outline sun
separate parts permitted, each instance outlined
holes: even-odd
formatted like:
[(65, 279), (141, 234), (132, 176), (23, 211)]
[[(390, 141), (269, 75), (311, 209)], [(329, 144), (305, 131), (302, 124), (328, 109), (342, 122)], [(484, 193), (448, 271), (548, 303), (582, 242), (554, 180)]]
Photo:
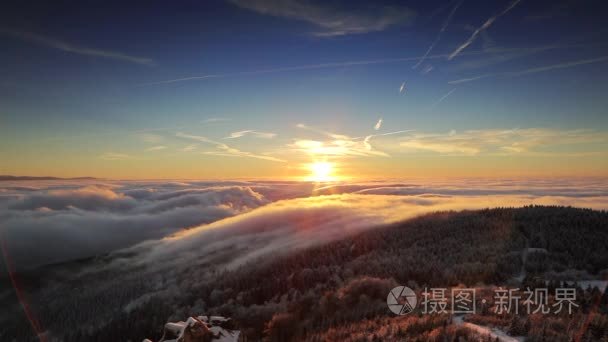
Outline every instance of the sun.
[(310, 174), (307, 179), (310, 181), (319, 182), (326, 182), (338, 180), (334, 173), (335, 167), (334, 163), (326, 162), (314, 162), (307, 165), (310, 172)]

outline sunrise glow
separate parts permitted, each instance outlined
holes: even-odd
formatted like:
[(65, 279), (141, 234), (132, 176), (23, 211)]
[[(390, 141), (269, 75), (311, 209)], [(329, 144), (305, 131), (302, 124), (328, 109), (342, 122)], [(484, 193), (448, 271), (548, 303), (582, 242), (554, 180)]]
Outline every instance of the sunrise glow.
[(308, 167), (310, 174), (307, 179), (307, 180), (315, 182), (326, 182), (335, 181), (339, 178), (335, 174), (335, 168), (334, 163), (328, 162), (314, 162), (310, 164), (309, 163)]
[(399, 1), (288, 0), (150, 1), (33, 1), (5, 1), (0, 12), (0, 259), (0, 340), (29, 342), (134, 341), (152, 342), (327, 341), (608, 341), (608, 55), (608, 1), (456, 0)]

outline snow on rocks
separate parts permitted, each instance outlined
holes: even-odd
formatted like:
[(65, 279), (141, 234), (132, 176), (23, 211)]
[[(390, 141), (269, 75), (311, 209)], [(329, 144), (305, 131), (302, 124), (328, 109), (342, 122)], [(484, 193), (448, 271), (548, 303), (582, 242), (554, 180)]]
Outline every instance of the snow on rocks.
[[(189, 317), (186, 321), (170, 322), (165, 324), (163, 336), (159, 342), (237, 342), (241, 331), (231, 329), (232, 324), (230, 318), (226, 318), (221, 316), (199, 316), (197, 317)], [(146, 339), (142, 342), (152, 342), (150, 339)]]

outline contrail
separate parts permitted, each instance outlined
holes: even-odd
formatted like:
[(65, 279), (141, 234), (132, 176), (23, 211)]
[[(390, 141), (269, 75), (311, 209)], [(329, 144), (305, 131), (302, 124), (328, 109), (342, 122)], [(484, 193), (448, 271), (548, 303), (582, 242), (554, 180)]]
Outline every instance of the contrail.
[(351, 138), (352, 141), (356, 140), (363, 139), (363, 143), (367, 150), (371, 150), (372, 148), (371, 143), (370, 145), (371, 138), (376, 137), (382, 136), (386, 136), (404, 133), (412, 132), (415, 130), (401, 130), (397, 131), (394, 131), (385, 133), (373, 134), (365, 136)]
[(456, 49), (453, 53), (449, 55), (448, 60), (452, 59), (458, 55), (466, 48), (470, 45), (476, 40), (480, 33), (488, 28), (500, 17), (507, 13), (518, 4), (522, 0), (513, 0), (507, 8), (498, 14), (486, 20), (486, 22), (480, 27), (474, 31), (467, 41), (466, 41)]
[(439, 41), (443, 32), (445, 31), (457, 9), (460, 7), (464, 0), (462, 0), (457, 4), (456, 4), (448, 16), (442, 27), (438, 33), (435, 39), (426, 52), (418, 62), (413, 67), (413, 69), (415, 69), (423, 62), (434, 47)]
[(604, 56), (598, 58), (582, 60), (564, 63), (551, 65), (542, 67), (533, 68), (517, 72), (511, 72), (510, 75), (513, 76), (518, 76), (528, 74), (541, 72), (553, 70), (558, 69), (568, 68), (576, 66), (581, 65), (596, 63), (606, 61), (608, 60), (608, 56)]
[(352, 137), (345, 135), (333, 133), (317, 129), (300, 123), (296, 125), (296, 127), (312, 131), (320, 134), (325, 135), (330, 138), (337, 140), (351, 140), (368, 139), (368, 141), (371, 137), (384, 136), (399, 134), (408, 132), (412, 132), (415, 130), (401, 130), (374, 134), (363, 136)]
[(141, 129), (131, 130), (115, 131), (99, 133), (83, 134), (74, 135), (57, 137), (43, 140), (43, 142), (47, 142), (64, 141), (68, 139), (72, 139), (92, 137), (97, 137), (118, 135), (131, 134), (137, 134), (142, 133), (163, 131), (178, 130), (189, 128), (195, 126), (206, 125), (208, 124), (232, 120), (228, 118), (210, 118), (202, 120), (198, 123), (187, 125), (166, 127), (162, 127)]
[(369, 141), (372, 137), (385, 136), (393, 135), (397, 134), (413, 132), (416, 130), (400, 130), (398, 131), (394, 131), (385, 133), (373, 134), (365, 136), (361, 136), (350, 138), (350, 140), (356, 140), (363, 139)]
[(92, 56), (125, 61), (137, 64), (149, 66), (154, 66), (156, 65), (155, 61), (149, 58), (131, 56), (120, 52), (104, 50), (78, 46), (53, 38), (32, 33), (5, 29), (0, 29), (0, 33), (26, 41), (59, 50), (76, 54)]
[(328, 137), (337, 140), (347, 140), (352, 139), (346, 135), (338, 134), (326, 131), (300, 123), (295, 126), (298, 128), (308, 130)]
[[(246, 71), (220, 74), (213, 74), (197, 76), (193, 76), (167, 80), (137, 84), (137, 86), (145, 86), (167, 84), (180, 82), (202, 80), (207, 79), (248, 76), (295, 71), (342, 67), (381, 64), (396, 63), (419, 60), (421, 56), (416, 57), (390, 58), (383, 59), (339, 62), (305, 65), (277, 68), (273, 68), (250, 71)], [(478, 55), (528, 50), (533, 48), (505, 48), (503, 49), (494, 49), (490, 51), (476, 51), (465, 53), (459, 55)], [(427, 56), (426, 59), (437, 59), (449, 57), (451, 54), (436, 54)], [(570, 46), (551, 46), (550, 49), (555, 49), (570, 48)]]
[(484, 74), (467, 78), (457, 80), (449, 81), (448, 84), (456, 84), (468, 82), (477, 80), (485, 78), (503, 76), (511, 76), (513, 77), (542, 72), (573, 67), (581, 65), (597, 63), (608, 61), (608, 56), (603, 56), (597, 58), (582, 60), (575, 61), (533, 68), (518, 71), (495, 73)]
[(430, 109), (434, 108), (436, 106), (442, 102), (445, 99), (453, 93), (456, 89), (457, 88), (454, 88), (444, 95), (437, 101), (431, 105)]
[(374, 127), (374, 131), (375, 129), (376, 131), (380, 129), (382, 125), (383, 121), (383, 120), (381, 117), (377, 122)]
[(219, 156), (240, 157), (246, 157), (266, 160), (271, 161), (283, 163), (287, 161), (277, 158), (261, 154), (256, 154), (251, 152), (243, 151), (237, 149), (229, 146), (223, 143), (207, 138), (208, 137), (193, 135), (179, 132), (175, 135), (180, 138), (188, 139), (196, 141), (213, 145), (219, 150), (217, 151), (212, 151), (202, 152), (202, 154)]
[(504, 74), (500, 73), (491, 73), (489, 74), (484, 74), (467, 78), (460, 79), (458, 80), (448, 81), (448, 84), (457, 84), (469, 82), (481, 79), (490, 77), (494, 77), (499, 76)]

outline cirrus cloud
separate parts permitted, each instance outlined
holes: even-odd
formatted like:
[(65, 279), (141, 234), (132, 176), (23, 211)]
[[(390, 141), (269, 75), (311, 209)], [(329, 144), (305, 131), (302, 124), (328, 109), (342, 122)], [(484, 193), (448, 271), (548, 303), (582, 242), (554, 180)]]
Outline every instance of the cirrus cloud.
[(325, 2), (321, 2), (294, 0), (281, 1), (273, 0), (228, 0), (237, 6), (260, 14), (308, 22), (322, 29), (313, 35), (323, 37), (329, 37), (382, 31), (390, 27), (411, 23), (415, 16), (415, 12), (411, 9), (404, 7), (380, 6), (371, 4), (363, 8), (358, 9), (337, 7)]
[[(461, 132), (451, 131), (447, 133), (429, 133), (415, 132), (401, 139), (400, 146), (411, 151), (427, 151), (450, 155), (468, 155), (493, 154), (497, 155), (546, 153), (537, 151), (542, 148), (561, 145), (573, 146), (589, 144), (608, 144), (608, 136), (606, 132), (583, 129), (569, 130), (563, 130), (544, 128), (527, 128), (525, 129), (501, 129), (469, 130)], [(587, 150), (581, 153), (588, 153)]]

